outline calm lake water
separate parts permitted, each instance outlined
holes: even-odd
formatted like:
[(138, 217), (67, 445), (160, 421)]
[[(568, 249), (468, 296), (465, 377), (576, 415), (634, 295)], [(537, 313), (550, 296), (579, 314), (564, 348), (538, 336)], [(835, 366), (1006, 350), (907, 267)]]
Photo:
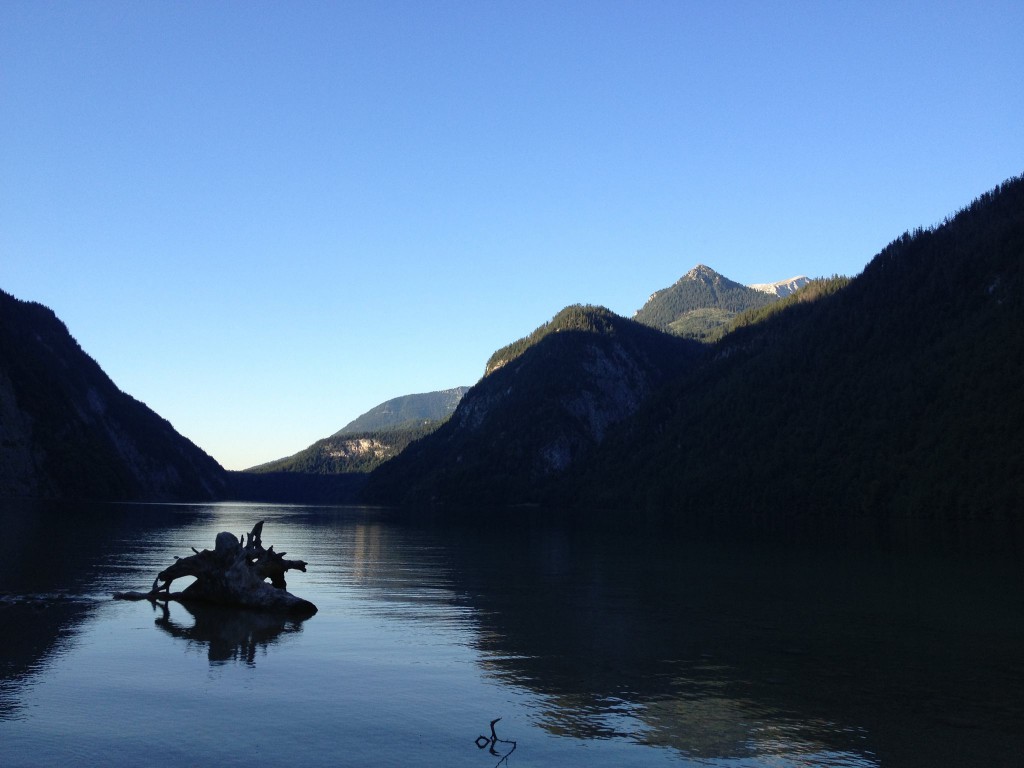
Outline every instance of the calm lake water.
[[(924, 545), (919, 538), (809, 546), (751, 541), (739, 545), (677, 533), (580, 532), (567, 524), (542, 523), (502, 512), (503, 525), (411, 525), (392, 512), (364, 509), (242, 505), (7, 506), (0, 510), (4, 545), (0, 565), (0, 761), (5, 766), (468, 766), (998, 766), (1024, 765), (1024, 574), (1012, 537), (953, 530)], [(211, 549), (218, 531), (245, 532), (264, 519), (263, 542), (309, 563), (308, 573), (289, 574), (289, 590), (318, 604), (318, 614), (302, 622), (228, 611), (112, 601), (111, 592), (148, 588), (157, 573), (193, 547)]]

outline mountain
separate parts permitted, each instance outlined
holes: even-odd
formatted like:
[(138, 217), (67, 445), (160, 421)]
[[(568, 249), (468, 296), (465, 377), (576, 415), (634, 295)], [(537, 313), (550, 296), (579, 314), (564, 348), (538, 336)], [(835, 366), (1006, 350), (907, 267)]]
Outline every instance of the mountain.
[(523, 502), (535, 500), (543, 489), (573, 465), (584, 461), (614, 426), (636, 413), (643, 401), (667, 381), (702, 357), (704, 348), (696, 342), (667, 335), (597, 306), (569, 306), (528, 336), (497, 351), (487, 363), (484, 377), (466, 393), (450, 419), (436, 431), (413, 443), (370, 475), (365, 498), (381, 502), (439, 501), (453, 503)]
[(462, 386), (434, 392), (401, 396), (384, 402), (356, 418), (331, 437), (338, 437), (343, 435), (377, 431), (427, 422), (444, 420), (452, 414), (469, 387)]
[(265, 473), (284, 472), (314, 474), (366, 473), (404, 450), (410, 442), (434, 431), (443, 422), (434, 420), (375, 430), (340, 433), (317, 441), (307, 448), (293, 455), (244, 470), (249, 473)]
[[(632, 524), (669, 520), (729, 527), (737, 518), (777, 527), (792, 521), (913, 518), (1020, 520), (1024, 497), (1024, 208), (1024, 176), (996, 187), (938, 226), (905, 233), (876, 255), (857, 278), (815, 279), (784, 298), (767, 296), (768, 304), (736, 313), (723, 339), (703, 344), (671, 336), (596, 307), (569, 307), (529, 336), (493, 354), (483, 379), (467, 393), (449, 422), (370, 474), (366, 489), (371, 500), (474, 505), (534, 503), (577, 510), (585, 518), (606, 516)], [(704, 267), (680, 283), (725, 295), (733, 286)]]
[(716, 339), (726, 324), (738, 314), (744, 311), (765, 306), (778, 298), (778, 294), (773, 294), (734, 282), (701, 263), (692, 269), (671, 286), (655, 292), (634, 316), (634, 320), (654, 328), (680, 336), (705, 341)]
[(204, 500), (219, 496), (226, 487), (226, 474), (217, 462), (174, 430), (173, 426), (140, 402), (119, 390), (95, 361), (84, 352), (52, 311), (40, 304), (21, 301), (0, 290), (0, 496), (113, 500)]
[(386, 401), (361, 415), (329, 437), (320, 440), (296, 454), (245, 470), (250, 473), (288, 473), (325, 474), (362, 473), (371, 471), (379, 465), (404, 450), (410, 442), (432, 432), (452, 414), (468, 387), (457, 387), (441, 391), (403, 396)]
[(798, 276), (772, 283), (753, 284), (746, 287), (777, 297), (785, 297), (790, 295), (810, 282), (809, 278), (805, 276)]
[(713, 346), (708, 363), (678, 378), (602, 444), (585, 467), (559, 489), (563, 503), (637, 510), (656, 516), (727, 520), (736, 516), (756, 517), (772, 524), (795, 518), (827, 520), (858, 518), (1020, 518), (1024, 495), (1024, 271), (1024, 176), (1002, 184), (938, 226), (903, 234), (873, 258), (859, 277), (815, 282), (776, 304), (745, 316), (737, 329)]

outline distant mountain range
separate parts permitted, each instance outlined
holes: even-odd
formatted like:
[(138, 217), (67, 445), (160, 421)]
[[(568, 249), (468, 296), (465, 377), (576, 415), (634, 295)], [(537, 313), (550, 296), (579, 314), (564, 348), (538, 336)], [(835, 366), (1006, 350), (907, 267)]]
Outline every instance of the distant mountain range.
[(251, 468), (246, 472), (261, 473), (295, 472), (316, 474), (367, 473), (404, 450), (410, 442), (431, 432), (451, 415), (469, 387), (460, 387), (434, 392), (402, 396), (386, 401), (363, 414), (329, 437), (320, 440), (297, 454)]
[[(245, 470), (252, 473), (302, 473), (322, 475), (350, 473), (368, 473), (404, 451), (410, 443), (436, 430), (449, 418), (470, 388), (463, 386), (441, 391), (402, 396), (384, 402), (361, 415), (329, 437), (319, 440), (299, 453)], [(698, 265), (669, 288), (656, 292), (636, 314), (636, 321), (674, 335), (703, 341), (721, 335), (730, 321), (744, 310), (766, 306), (809, 282), (805, 276), (757, 286), (741, 286), (704, 265)], [(568, 308), (530, 335), (495, 351), (485, 366), (485, 375), (491, 374), (548, 334), (565, 330), (570, 317), (583, 317), (579, 313), (599, 313), (601, 317), (590, 317), (586, 322), (600, 324), (613, 314), (601, 308)]]
[(228, 473), (146, 407), (118, 390), (48, 309), (0, 293), (0, 495), (122, 499), (219, 498), (485, 507), (532, 504), (575, 509), (582, 516), (714, 522), (738, 516), (768, 521), (903, 516), (1020, 518), (1024, 495), (1024, 314), (1024, 177), (1000, 185), (937, 227), (905, 233), (888, 246), (855, 278), (795, 279), (744, 287), (700, 264), (667, 289), (656, 292), (631, 320), (596, 306), (568, 306), (528, 336), (494, 352), (475, 386), (389, 400), (297, 455), (242, 473)]
[(468, 385), (433, 392), (401, 396), (386, 401), (364, 413), (331, 436), (337, 437), (371, 431), (422, 426), (428, 422), (445, 420), (452, 414), (464, 395), (469, 389)]
[[(442, 391), (404, 396), (386, 401), (363, 414), (329, 437), (320, 440), (296, 454), (251, 468), (246, 472), (259, 474), (296, 473), (319, 475), (372, 473), (379, 466), (406, 451), (410, 444), (438, 429), (452, 414), (470, 388), (464, 386)], [(744, 310), (766, 306), (808, 282), (808, 278), (800, 277), (755, 287), (746, 287), (729, 280), (705, 265), (697, 265), (671, 287), (657, 292), (636, 315), (636, 321), (678, 336), (704, 340), (721, 334), (730, 321)], [(485, 364), (485, 376), (489, 376), (550, 334), (584, 328), (572, 326), (574, 322), (590, 328), (630, 324), (600, 307), (569, 307), (526, 337), (497, 350)], [(607, 423), (595, 430), (585, 430), (560, 442), (574, 447), (563, 450), (574, 456), (602, 438)], [(577, 403), (572, 406), (578, 411), (591, 407), (605, 407), (613, 422), (629, 414), (619, 404), (583, 405)], [(549, 447), (548, 454), (556, 464), (560, 461), (560, 449)], [(482, 462), (490, 452), (474, 448), (469, 451)], [(259, 487), (263, 493), (271, 481), (268, 477)], [(565, 371), (575, 371), (563, 361), (560, 365)], [(414, 450), (403, 461), (413, 461)], [(284, 478), (290, 487), (294, 478)], [(570, 391), (577, 382), (568, 382)], [(533, 379), (533, 374), (519, 379)]]

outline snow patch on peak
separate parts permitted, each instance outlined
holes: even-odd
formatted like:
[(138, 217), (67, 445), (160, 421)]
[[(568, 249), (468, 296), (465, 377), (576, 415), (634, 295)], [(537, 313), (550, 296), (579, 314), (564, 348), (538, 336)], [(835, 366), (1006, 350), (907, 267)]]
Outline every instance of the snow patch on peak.
[(780, 297), (786, 297), (811, 281), (808, 277), (802, 275), (771, 283), (751, 284), (746, 287), (762, 292)]

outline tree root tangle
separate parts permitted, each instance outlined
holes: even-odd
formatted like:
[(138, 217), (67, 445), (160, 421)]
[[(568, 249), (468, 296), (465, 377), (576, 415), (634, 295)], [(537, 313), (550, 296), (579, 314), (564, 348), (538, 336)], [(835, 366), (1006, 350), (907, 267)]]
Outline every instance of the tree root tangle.
[[(309, 616), (318, 610), (313, 603), (291, 594), (286, 588), (285, 573), (289, 570), (306, 571), (306, 562), (301, 560), (284, 560), (284, 552), (278, 553), (263, 547), (261, 539), (263, 524), (262, 520), (254, 526), (248, 537), (243, 534), (240, 539), (227, 531), (217, 534), (214, 551), (193, 549), (194, 554), (180, 559), (157, 575), (149, 592), (132, 591), (115, 593), (113, 599), (187, 602), (192, 601)], [(169, 592), (173, 580), (188, 576), (195, 577), (195, 582), (180, 592)]]

